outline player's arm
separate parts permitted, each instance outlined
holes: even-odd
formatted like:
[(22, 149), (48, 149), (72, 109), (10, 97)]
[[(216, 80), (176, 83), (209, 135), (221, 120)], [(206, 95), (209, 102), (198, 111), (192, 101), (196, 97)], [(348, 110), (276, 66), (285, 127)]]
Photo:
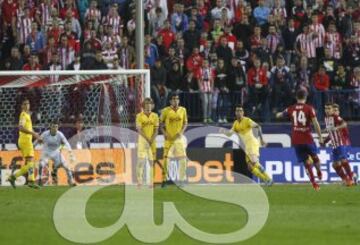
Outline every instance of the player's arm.
[(235, 130), (235, 121), (231, 129), (230, 130), (224, 129), (226, 128), (221, 128), (219, 129), (219, 133), (226, 135), (227, 137), (231, 137), (232, 135), (236, 133)]
[(186, 109), (184, 113), (183, 123), (182, 127), (180, 131), (176, 136), (175, 138), (181, 137), (184, 133), (188, 125), (188, 121)]
[(165, 127), (166, 113), (166, 109), (165, 109), (163, 110), (162, 110), (160, 118), (160, 130), (161, 132), (164, 136), (165, 140), (170, 140), (168, 135), (167, 135)]
[(21, 116), (19, 123), (19, 131), (23, 133), (32, 135), (34, 138), (40, 141), (41, 141), (41, 139), (38, 133), (35, 132), (27, 129), (25, 127), (26, 119), (22, 117)]
[(44, 143), (45, 133), (44, 131), (40, 136), (40, 138), (36, 139), (33, 144), (34, 149), (37, 145), (42, 144)]
[(277, 119), (285, 118), (288, 114), (287, 111), (287, 109), (282, 112), (275, 113), (277, 114), (275, 115)]
[(340, 125), (337, 126), (333, 129), (336, 130), (340, 130), (346, 128), (347, 128), (347, 123), (343, 120), (342, 120)]
[(316, 117), (312, 117), (312, 119), (311, 119), (314, 126), (315, 130), (318, 135), (319, 139), (319, 143), (322, 145), (324, 141), (323, 140), (321, 132), (321, 129), (318, 121)]
[(253, 121), (251, 121), (251, 126), (252, 128), (256, 128), (258, 131), (258, 133), (261, 145), (264, 146), (266, 146), (266, 143), (263, 138), (262, 130), (261, 126), (257, 123)]
[(59, 132), (60, 133), (61, 141), (61, 142), (68, 151), (70, 156), (70, 161), (74, 162), (75, 161), (75, 157), (74, 155), (70, 144), (66, 138), (63, 133)]
[(142, 123), (141, 125), (141, 120), (139, 116), (137, 116), (136, 119), (136, 128), (139, 135), (143, 137), (142, 138), (149, 142), (150, 139), (147, 138), (144, 131), (143, 130)]
[(155, 127), (154, 125), (154, 130), (153, 134), (150, 139), (150, 144), (152, 144), (156, 138), (158, 134), (159, 128), (159, 119), (157, 116)]

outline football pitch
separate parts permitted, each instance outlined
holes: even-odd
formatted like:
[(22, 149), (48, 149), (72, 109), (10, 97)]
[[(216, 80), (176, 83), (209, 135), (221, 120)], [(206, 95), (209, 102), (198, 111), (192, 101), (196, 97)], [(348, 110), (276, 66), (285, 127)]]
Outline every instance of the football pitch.
[[(264, 227), (258, 234), (246, 241), (236, 244), (257, 245), (300, 244), (313, 245), (360, 244), (360, 186), (348, 188), (340, 185), (322, 185), (320, 192), (316, 192), (309, 185), (275, 185), (271, 187), (264, 187), (270, 203), (270, 209), (268, 219)], [(76, 244), (66, 240), (57, 233), (52, 218), (54, 207), (57, 200), (69, 187), (44, 187), (40, 190), (34, 190), (27, 187), (20, 187), (15, 190), (3, 186), (0, 190), (0, 244)], [(161, 226), (163, 202), (173, 202), (179, 212), (191, 225), (207, 232), (216, 233), (226, 233), (234, 231), (246, 225), (246, 212), (237, 206), (220, 202), (211, 201), (192, 196), (174, 186), (169, 186), (165, 189), (155, 188), (154, 193), (154, 203), (155, 223)], [(95, 193), (87, 204), (86, 211), (87, 219), (94, 227), (105, 227), (111, 225), (120, 218), (124, 203), (124, 187), (118, 186), (109, 186)], [(127, 229), (124, 227), (110, 238), (99, 244), (143, 244), (131, 236)], [(168, 239), (160, 244), (206, 244), (201, 242), (194, 240), (175, 228)]]

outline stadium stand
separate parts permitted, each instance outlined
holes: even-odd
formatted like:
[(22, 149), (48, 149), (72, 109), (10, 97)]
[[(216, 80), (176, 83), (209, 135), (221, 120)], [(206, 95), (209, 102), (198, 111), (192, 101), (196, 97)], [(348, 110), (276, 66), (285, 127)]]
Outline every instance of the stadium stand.
[[(145, 0), (145, 66), (150, 68), (153, 81), (152, 92), (158, 111), (164, 106), (168, 93), (175, 90), (181, 92), (182, 103), (188, 108), (190, 121), (225, 122), (232, 118), (233, 105), (240, 103), (244, 105), (247, 114), (261, 121), (272, 121), (274, 113), (282, 110), (294, 101), (294, 93), (299, 88), (304, 88), (310, 93), (310, 101), (321, 113), (324, 103), (331, 101), (340, 104), (345, 119), (360, 120), (360, 1), (351, 0), (220, 0)], [(130, 69), (135, 67), (135, 0), (0, 0), (1, 9), (0, 38), (0, 70)], [(31, 91), (29, 95), (41, 93), (41, 87), (35, 92)], [(209, 114), (211, 121), (206, 118)]]

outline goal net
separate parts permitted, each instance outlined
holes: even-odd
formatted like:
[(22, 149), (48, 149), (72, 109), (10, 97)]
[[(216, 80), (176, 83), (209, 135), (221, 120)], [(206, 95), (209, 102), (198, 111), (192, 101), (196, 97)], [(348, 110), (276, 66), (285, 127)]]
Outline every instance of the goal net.
[[(134, 124), (135, 114), (140, 111), (141, 102), (144, 97), (150, 96), (150, 74), (148, 70), (104, 70), (102, 71), (52, 71), (10, 72), (0, 72), (0, 150), (10, 148), (16, 147), (17, 137), (17, 128), (19, 116), (21, 109), (21, 103), (25, 97), (30, 100), (32, 122), (37, 132), (41, 132), (48, 127), (50, 122), (55, 119), (59, 119), (62, 126), (67, 127), (74, 126), (75, 122), (81, 120), (85, 128), (94, 128), (100, 126), (110, 126), (114, 125), (120, 127), (129, 128)], [(108, 132), (109, 136), (112, 132)]]

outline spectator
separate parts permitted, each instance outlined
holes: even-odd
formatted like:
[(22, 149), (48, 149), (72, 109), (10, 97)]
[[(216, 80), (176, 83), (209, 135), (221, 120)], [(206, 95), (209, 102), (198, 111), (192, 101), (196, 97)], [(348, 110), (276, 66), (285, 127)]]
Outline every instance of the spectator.
[(183, 70), (181, 66), (180, 68), (180, 60), (177, 56), (176, 58), (175, 48), (174, 47), (170, 47), (168, 56), (164, 59), (163, 63), (164, 67), (167, 71), (169, 73), (173, 68), (174, 63), (177, 63), (179, 66), (179, 70), (181, 71)]
[(21, 57), (21, 53), (20, 53), (18, 48), (17, 47), (13, 47), (11, 50), (11, 57), (6, 60), (5, 63), (5, 69), (3, 70), (21, 70), (23, 66), (23, 62)]
[(63, 68), (60, 62), (59, 61), (59, 57), (57, 53), (56, 52), (51, 55), (51, 59), (47, 66), (46, 65), (45, 70), (55, 71), (62, 70), (63, 70)]
[(129, 69), (131, 64), (135, 61), (135, 49), (131, 46), (128, 43), (128, 38), (127, 36), (123, 36), (121, 46), (118, 51), (118, 55), (120, 62), (120, 66), (124, 68), (125, 69)]
[(101, 21), (101, 13), (99, 9), (98, 10), (98, 5), (97, 0), (91, 0), (90, 5), (90, 6), (86, 11), (84, 15), (85, 21), (86, 22), (90, 21), (90, 22), (94, 23), (94, 27), (97, 28), (99, 25)]
[(96, 50), (92, 48), (91, 44), (92, 43), (88, 42), (84, 44), (84, 47), (81, 54), (81, 68), (84, 70), (92, 69), (90, 68), (94, 66), (93, 65), (95, 61), (95, 52)]
[(220, 123), (227, 123), (228, 110), (229, 102), (229, 81), (227, 76), (227, 72), (225, 64), (225, 62), (223, 59), (219, 58), (215, 72), (215, 77), (214, 88), (215, 86), (214, 101), (218, 102), (216, 104), (216, 105), (218, 121)]
[[(241, 60), (239, 60), (235, 57), (234, 56), (231, 60), (231, 65), (228, 70), (227, 76), (229, 81), (229, 89), (232, 91), (243, 91), (246, 87), (246, 78), (245, 69), (242, 65)], [(242, 102), (238, 101), (234, 104), (242, 104), (243, 100), (240, 101)]]
[(63, 25), (62, 27), (58, 24), (61, 23), (57, 20), (53, 20), (51, 26), (50, 24), (47, 32), (47, 36), (50, 37), (54, 37), (55, 44), (57, 45), (59, 43), (60, 39), (60, 35), (62, 34), (63, 30)]
[(196, 75), (197, 70), (202, 66), (203, 60), (202, 56), (199, 53), (199, 48), (194, 46), (192, 55), (190, 56), (189, 57), (186, 62), (186, 67), (188, 71), (193, 71)]
[(180, 69), (180, 67), (179, 63), (175, 61), (174, 63), (173, 61), (171, 68), (167, 73), (166, 87), (168, 88), (169, 92), (179, 92), (181, 88), (183, 79), (183, 75)]
[(68, 39), (64, 34), (61, 38), (60, 45), (58, 49), (58, 53), (60, 58), (60, 62), (63, 68), (65, 68), (74, 61), (75, 57), (75, 52), (72, 46), (70, 46), (68, 42)]
[(337, 32), (335, 23), (334, 22), (330, 22), (329, 24), (328, 31), (325, 35), (325, 48), (328, 48), (330, 52), (331, 57), (337, 60), (339, 60), (341, 56), (342, 52), (342, 41), (340, 33)]
[(254, 50), (254, 54), (256, 54), (256, 58), (257, 56), (260, 60), (262, 64), (263, 63), (265, 62), (270, 64), (272, 68), (273, 64), (272, 56), (270, 50), (267, 45), (267, 40), (266, 38), (262, 38), (261, 41), (261, 46), (257, 48)]
[(201, 93), (201, 97), (203, 117), (203, 122), (206, 123), (211, 123), (212, 121), (211, 117), (212, 113), (212, 95), (214, 91), (214, 81), (215, 73), (213, 69), (209, 67), (209, 62), (205, 59), (200, 68), (199, 68), (197, 72), (196, 77), (198, 81), (198, 86)]
[(184, 5), (182, 4), (175, 4), (174, 7), (174, 12), (171, 16), (171, 29), (173, 33), (177, 33), (179, 32), (184, 33), (188, 28), (188, 24), (189, 24), (187, 15), (184, 14)]
[(261, 62), (259, 59), (255, 59), (254, 62), (254, 67), (250, 68), (247, 73), (247, 82), (249, 90), (249, 99), (250, 99), (249, 103), (253, 114), (257, 111), (259, 111), (265, 107), (265, 103), (266, 103), (269, 92), (268, 85), (268, 81), (266, 71), (261, 66)]
[(80, 40), (78, 39), (78, 35), (72, 29), (72, 22), (68, 21), (66, 22), (65, 23), (65, 28), (64, 32), (60, 35), (60, 38), (61, 40), (64, 35), (68, 40), (68, 45), (75, 51), (73, 52), (79, 53), (80, 51)]
[(331, 52), (330, 49), (326, 48), (325, 51), (325, 57), (319, 62), (321, 67), (322, 65), (325, 69), (326, 73), (329, 77), (330, 81), (332, 82), (334, 78), (336, 69), (338, 65), (338, 62), (331, 56)]
[(299, 56), (303, 56), (303, 55), (307, 57), (309, 65), (313, 68), (316, 64), (316, 62), (315, 58), (317, 57), (315, 41), (316, 39), (316, 35), (314, 32), (310, 32), (310, 28), (306, 23), (303, 28), (303, 33), (299, 34), (296, 39), (296, 43), (295, 48), (296, 51)]
[(92, 68), (90, 69), (95, 70), (107, 70), (108, 68), (108, 67), (106, 63), (103, 58), (102, 52), (101, 50), (97, 50), (96, 52), (95, 61), (93, 64)]
[(295, 21), (294, 25), (296, 29), (301, 28), (301, 25), (304, 23), (305, 19), (305, 11), (304, 7), (303, 2), (302, 0), (295, 0), (295, 5), (292, 9), (292, 14), (295, 20)]
[(349, 77), (345, 68), (342, 64), (339, 64), (339, 66), (337, 68), (334, 79), (331, 83), (331, 89), (336, 90), (341, 90), (347, 88), (349, 79)]
[(81, 63), (81, 58), (78, 56), (76, 56), (74, 61), (67, 67), (67, 70), (75, 70), (73, 71), (83, 70), (83, 65)]
[(235, 45), (237, 41), (237, 38), (232, 34), (231, 29), (232, 31), (232, 26), (229, 25), (224, 27), (224, 34), (219, 38), (221, 43), (221, 38), (224, 37), (227, 39), (227, 43), (230, 48), (231, 48), (232, 52), (235, 50)]
[(232, 51), (230, 47), (228, 46), (228, 42), (226, 37), (222, 37), (220, 40), (220, 45), (216, 48), (216, 52), (217, 56), (219, 59), (223, 59), (225, 63), (226, 68), (227, 67), (230, 65), (232, 56)]
[(255, 26), (254, 29), (254, 34), (250, 37), (250, 41), (251, 49), (253, 50), (258, 48), (261, 47), (261, 38), (262, 40), (261, 30), (260, 26)]
[(89, 7), (89, 3), (88, 0), (76, 0), (76, 4), (79, 11), (80, 19), (80, 20), (83, 24), (85, 21), (85, 15), (86, 11)]
[(235, 57), (239, 60), (241, 61), (242, 67), (243, 65), (246, 69), (249, 61), (249, 52), (244, 46), (243, 42), (240, 40), (238, 40), (236, 44), (235, 51)]
[(90, 38), (86, 40), (85, 39), (84, 46), (84, 47), (88, 45), (92, 48), (90, 49), (96, 50), (100, 50), (102, 49), (102, 45), (101, 41), (97, 38), (96, 32), (95, 30), (91, 30), (90, 33)]
[(189, 29), (184, 32), (183, 38), (186, 46), (185, 46), (188, 50), (192, 50), (194, 46), (199, 46), (200, 34), (196, 29), (196, 25), (194, 21), (192, 19), (189, 23)]
[(193, 92), (198, 91), (198, 82), (192, 71), (190, 71), (185, 75), (182, 88), (183, 91), (192, 93)]
[(24, 13), (22, 16), (18, 16), (17, 19), (17, 32), (15, 32), (17, 37), (17, 42), (21, 45), (22, 45), (26, 42), (26, 38), (28, 37), (32, 30), (32, 24), (34, 21), (34, 17), (33, 19), (32, 14), (29, 7), (25, 7), (24, 9)]
[(116, 48), (112, 46), (110, 42), (108, 42), (104, 44), (104, 48), (102, 52), (103, 59), (104, 61), (107, 65), (108, 69), (112, 69), (113, 67), (113, 59), (116, 58), (118, 59), (117, 50)]
[(102, 24), (109, 26), (109, 25), (112, 26), (114, 33), (119, 35), (122, 36), (123, 32), (123, 24), (121, 18), (118, 13), (116, 4), (113, 4), (109, 10), (107, 15), (103, 17)]
[(38, 26), (36, 22), (33, 22), (31, 26), (31, 33), (27, 36), (26, 40), (26, 44), (30, 46), (32, 52), (35, 52), (40, 54), (43, 52), (46, 45), (46, 41), (44, 36), (42, 32), (40, 31), (38, 31)]
[(71, 23), (71, 31), (76, 34), (76, 39), (80, 39), (81, 37), (82, 32), (82, 28), (81, 28), (79, 20), (74, 17), (71, 9), (69, 9), (66, 11), (66, 15), (65, 22), (67, 22)]
[(101, 38), (101, 44), (108, 42), (110, 42), (113, 47), (119, 48), (121, 45), (122, 40), (121, 39), (120, 35), (115, 33), (114, 30), (111, 25), (108, 25), (106, 30), (106, 34)]
[(216, 19), (214, 22), (212, 31), (211, 32), (211, 36), (214, 42), (217, 43), (218, 43), (219, 39), (219, 37), (223, 35), (223, 30), (221, 25), (220, 20)]
[(150, 16), (149, 21), (149, 28), (150, 28), (149, 32), (152, 37), (156, 37), (161, 29), (162, 25), (163, 26), (166, 19), (161, 8), (159, 7), (158, 6), (155, 10), (155, 14), (154, 16)]
[(191, 8), (191, 12), (189, 18), (189, 24), (191, 20), (195, 22), (195, 29), (199, 32), (201, 32), (203, 29), (204, 24), (205, 26), (204, 19), (199, 13), (198, 9), (196, 7), (192, 7), (194, 8)]
[[(251, 36), (252, 32), (252, 28), (250, 25), (248, 18), (248, 16), (244, 15), (240, 23), (236, 23), (234, 29), (234, 34), (238, 40), (241, 40), (246, 48), (249, 49), (250, 47), (249, 37)], [(261, 33), (261, 28), (260, 31)]]
[(24, 71), (30, 71), (41, 70), (41, 65), (39, 63), (39, 59), (37, 54), (36, 53), (32, 53), (30, 57), (29, 62), (24, 65), (23, 68)]
[(155, 63), (155, 62), (159, 57), (159, 55), (158, 50), (156, 45), (152, 43), (152, 39), (150, 34), (146, 34), (145, 37), (145, 48), (144, 46), (145, 54), (145, 60), (147, 64), (151, 67), (153, 67)]
[(293, 86), (292, 78), (290, 74), (290, 70), (289, 67), (285, 66), (285, 60), (283, 57), (279, 56), (276, 61), (276, 65), (271, 70), (271, 76), (270, 81), (272, 92), (272, 107), (274, 115), (279, 111), (283, 111), (286, 107), (290, 105), (292, 101), (291, 94), (291, 89)]
[(167, 19), (164, 23), (164, 28), (161, 30), (160, 30), (158, 35), (162, 36), (163, 40), (164, 46), (166, 50), (167, 51), (171, 45), (175, 40), (175, 35), (172, 31), (171, 28), (170, 23)]
[(229, 20), (230, 19), (232, 18), (230, 10), (224, 6), (223, 1), (224, 0), (216, 0), (216, 5), (211, 11), (211, 18), (214, 19), (212, 20), (221, 19), (221, 13), (223, 9), (226, 9), (228, 16)]
[(152, 95), (155, 105), (155, 111), (160, 112), (160, 110), (166, 106), (168, 94), (168, 90), (166, 86), (167, 77), (166, 70), (163, 66), (161, 60), (162, 59), (157, 59), (154, 66), (150, 69), (151, 73), (152, 85)]
[(258, 4), (260, 5), (254, 9), (254, 13), (253, 13), (256, 20), (257, 24), (261, 26), (262, 25), (266, 24), (268, 21), (268, 16), (269, 16), (271, 11), (270, 10), (269, 8), (265, 6), (265, 1), (263, 0), (259, 0)]
[(277, 33), (276, 28), (274, 25), (271, 25), (269, 28), (269, 33), (267, 37), (266, 36), (267, 41), (267, 45), (269, 49), (271, 54), (274, 54), (277, 49), (278, 44), (279, 45), (282, 45), (282, 40), (281, 36)]
[(314, 74), (313, 79), (313, 83), (316, 90), (323, 92), (328, 90), (330, 86), (330, 79), (328, 75), (327, 76), (325, 68), (324, 66), (320, 66), (317, 73)]
[(285, 52), (286, 54), (285, 58), (286, 60), (286, 64), (289, 65), (295, 61), (295, 47), (296, 39), (298, 35), (298, 31), (295, 28), (295, 23), (293, 19), (290, 19), (288, 22), (288, 26), (282, 33), (282, 37), (284, 41)]
[(163, 58), (167, 55), (168, 51), (167, 51), (163, 41), (163, 36), (159, 35), (158, 35), (155, 41), (155, 44), (157, 48), (159, 56), (159, 58)]

